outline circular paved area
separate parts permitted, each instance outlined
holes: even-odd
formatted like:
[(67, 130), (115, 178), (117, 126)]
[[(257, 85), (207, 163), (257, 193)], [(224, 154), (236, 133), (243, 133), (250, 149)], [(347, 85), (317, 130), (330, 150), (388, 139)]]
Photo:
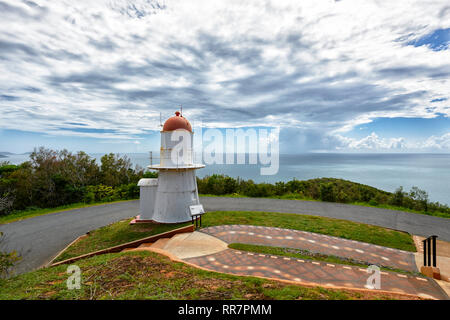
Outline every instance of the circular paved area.
[[(303, 284), (348, 288), (367, 289), (367, 280), (371, 274), (366, 268), (329, 263), (310, 260), (247, 252), (231, 249), (226, 249), (217, 253), (183, 259), (191, 264), (213, 271), (248, 276), (255, 276), (294, 281)], [(214, 236), (227, 243), (238, 242), (244, 243), (306, 249), (311, 250), (312, 246), (320, 252), (335, 250), (332, 255), (357, 257), (362, 261), (370, 259), (383, 262), (384, 265), (395, 265), (401, 261), (406, 261), (407, 265), (402, 265), (402, 269), (408, 269), (415, 270), (411, 264), (411, 253), (404, 251), (382, 247), (344, 239), (295, 230), (266, 227), (235, 225), (226, 225), (201, 229), (201, 232)], [(449, 299), (445, 293), (434, 280), (424, 277), (381, 271), (380, 276), (381, 290), (386, 291), (411, 294), (426, 298)], [(353, 249), (346, 251), (345, 247)]]

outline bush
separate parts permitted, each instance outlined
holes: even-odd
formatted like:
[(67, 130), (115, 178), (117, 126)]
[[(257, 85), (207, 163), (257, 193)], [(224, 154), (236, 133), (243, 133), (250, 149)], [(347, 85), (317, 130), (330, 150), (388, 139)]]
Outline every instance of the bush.
[(334, 187), (332, 183), (326, 183), (320, 185), (320, 199), (323, 201), (334, 202), (335, 200), (335, 196)]
[(0, 215), (5, 214), (11, 213), (14, 201), (14, 200), (10, 194), (8, 193), (7, 193), (3, 195), (0, 195)]
[(148, 171), (144, 173), (142, 177), (143, 178), (158, 178), (158, 172), (156, 172)]
[(121, 199), (134, 199), (139, 197), (140, 192), (140, 188), (135, 183), (131, 183), (126, 185), (122, 185), (114, 189), (114, 199), (118, 200)]
[[(3, 278), (9, 275), (9, 273), (10, 269), (14, 266), (16, 262), (17, 262), (22, 259), (21, 258), (17, 253), (16, 251), (9, 252), (5, 252), (0, 250), (0, 278)], [(0, 245), (3, 240), (4, 236), (2, 232), (0, 232)]]
[(114, 195), (115, 193), (113, 187), (100, 184), (101, 185), (93, 186), (89, 186), (86, 188), (86, 192), (94, 194), (94, 197), (95, 201), (99, 202), (106, 201), (110, 201), (114, 200)]

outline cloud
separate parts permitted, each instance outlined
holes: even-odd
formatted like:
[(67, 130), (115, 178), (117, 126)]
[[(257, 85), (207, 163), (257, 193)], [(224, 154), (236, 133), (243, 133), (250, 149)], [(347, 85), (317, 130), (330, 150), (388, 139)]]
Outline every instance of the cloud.
[(402, 137), (392, 138), (382, 138), (373, 132), (370, 135), (361, 139), (350, 138), (339, 135), (331, 136), (327, 137), (328, 141), (330, 149), (334, 146), (336, 151), (345, 151), (384, 152), (410, 151), (413, 152), (446, 152), (450, 151), (450, 132), (439, 136), (433, 136), (417, 141), (412, 141)]
[(441, 136), (432, 136), (425, 141), (422, 145), (422, 148), (430, 150), (437, 150), (446, 151), (450, 150), (450, 133), (448, 133)]
[(377, 134), (373, 132), (368, 136), (359, 140), (345, 137), (338, 135), (336, 137), (339, 141), (338, 145), (336, 149), (339, 150), (349, 150), (372, 151), (384, 151), (389, 150), (389, 151), (406, 149), (405, 139), (401, 137), (397, 138), (390, 138), (388, 139), (384, 138), (380, 138)]
[[(447, 99), (450, 82), (450, 50), (419, 44), (432, 42), (430, 36), (450, 27), (450, 11), (446, 1), (400, 1), (388, 2), (347, 0), (343, 1), (215, 1), (155, 0), (43, 1), (0, 1), (0, 127), (7, 129), (77, 136), (93, 136), (106, 139), (133, 139), (144, 133), (158, 130), (160, 111), (166, 119), (180, 103), (191, 121), (201, 121), (208, 127), (280, 126), (287, 142), (291, 133), (295, 134), (300, 150), (335, 149), (336, 145), (352, 149), (403, 149), (406, 141), (369, 136), (363, 141), (345, 140), (345, 134), (357, 125), (370, 122), (379, 117), (415, 117), (432, 118), (438, 115), (450, 116), (450, 106)], [(67, 121), (82, 124), (86, 131), (75, 130)]]

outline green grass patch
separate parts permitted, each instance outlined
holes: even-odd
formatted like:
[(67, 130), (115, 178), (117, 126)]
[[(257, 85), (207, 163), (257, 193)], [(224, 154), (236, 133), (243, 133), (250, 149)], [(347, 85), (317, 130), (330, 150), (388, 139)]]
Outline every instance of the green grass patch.
[[(239, 243), (233, 243), (229, 245), (229, 248), (244, 251), (273, 255), (290, 257), (299, 259), (320, 261), (330, 263), (338, 264), (355, 266), (367, 268), (370, 264), (361, 262), (346, 258), (336, 256), (317, 253), (312, 252), (307, 250), (298, 249), (294, 248), (276, 247), (260, 245), (255, 245)], [(390, 271), (418, 276), (421, 273), (417, 273), (399, 269), (386, 267), (380, 267), (381, 270)]]
[(353, 260), (343, 258), (336, 256), (313, 253), (308, 250), (303, 250), (291, 248), (279, 247), (266, 246), (262, 245), (257, 245), (238, 243), (232, 243), (227, 247), (234, 249), (244, 251), (267, 254), (272, 255), (283, 256), (301, 259), (320, 261), (324, 262), (342, 264), (350, 265), (355, 266), (366, 267), (369, 265), (355, 262), (351, 261)]
[(54, 262), (60, 261), (85, 254), (125, 243), (161, 233), (185, 226), (189, 225), (191, 223), (169, 224), (156, 224), (150, 223), (129, 225), (129, 222), (133, 219), (129, 218), (100, 228), (90, 232), (87, 237), (81, 239), (65, 250)]
[[(415, 210), (404, 207), (397, 206), (386, 204), (377, 204), (375, 205), (368, 202), (352, 202), (350, 203), (339, 203), (340, 204), (369, 207), (399, 211), (432, 216), (435, 216), (443, 218), (450, 218), (450, 214), (443, 212), (438, 211), (432, 212), (427, 212)], [(320, 200), (309, 197), (302, 196), (298, 194), (292, 193), (287, 193), (287, 194), (276, 196), (260, 197), (263, 198), (289, 200), (307, 201), (324, 202)], [(218, 195), (210, 194), (200, 194), (200, 196), (205, 197), (218, 197), (241, 198), (259, 198), (257, 197), (252, 197), (240, 194), (235, 193), (233, 194)], [(337, 203), (339, 202), (328, 202), (331, 203)]]
[(275, 227), (307, 231), (339, 237), (403, 250), (408, 251), (415, 252), (416, 250), (412, 237), (407, 233), (370, 225), (344, 220), (306, 215), (282, 213), (266, 212), (236, 211), (216, 211), (206, 213), (202, 219), (203, 225), (205, 227), (217, 225), (225, 225), (236, 224)]
[(404, 299), (408, 297), (395, 294), (386, 294), (375, 292), (353, 292), (349, 290), (340, 290), (294, 285), (252, 277), (243, 277), (200, 270), (181, 263), (172, 262), (167, 257), (151, 252), (126, 252), (102, 255), (80, 260), (76, 264), (81, 268), (81, 289), (68, 290), (66, 284), (69, 276), (66, 271), (67, 265), (46, 268), (24, 274), (8, 279), (0, 280), (0, 299), (82, 299), (86, 300), (93, 299), (215, 299), (223, 300), (236, 299), (254, 300), (273, 299), (334, 300), (369, 299)]
[(0, 216), (0, 224), (4, 224), (13, 222), (25, 219), (48, 214), (82, 208), (95, 206), (114, 203), (120, 202), (131, 201), (135, 200), (118, 200), (120, 201), (105, 202), (87, 203), (81, 202), (83, 203), (77, 203), (50, 208), (41, 208), (18, 211), (12, 213), (7, 215)]

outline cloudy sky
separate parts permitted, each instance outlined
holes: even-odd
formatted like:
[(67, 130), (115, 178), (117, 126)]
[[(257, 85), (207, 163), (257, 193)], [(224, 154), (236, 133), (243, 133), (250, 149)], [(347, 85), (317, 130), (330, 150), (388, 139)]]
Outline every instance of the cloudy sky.
[(95, 152), (145, 152), (159, 149), (159, 117), (168, 118), (182, 103), (184, 115), (192, 122), (218, 128), (281, 126), (280, 148), (282, 152), (328, 151), (335, 152), (450, 152), (450, 5), (448, 1), (327, 0), (321, 1), (248, 1), (154, 0), (38, 1), (0, 0), (0, 151), (27, 152), (38, 146)]

